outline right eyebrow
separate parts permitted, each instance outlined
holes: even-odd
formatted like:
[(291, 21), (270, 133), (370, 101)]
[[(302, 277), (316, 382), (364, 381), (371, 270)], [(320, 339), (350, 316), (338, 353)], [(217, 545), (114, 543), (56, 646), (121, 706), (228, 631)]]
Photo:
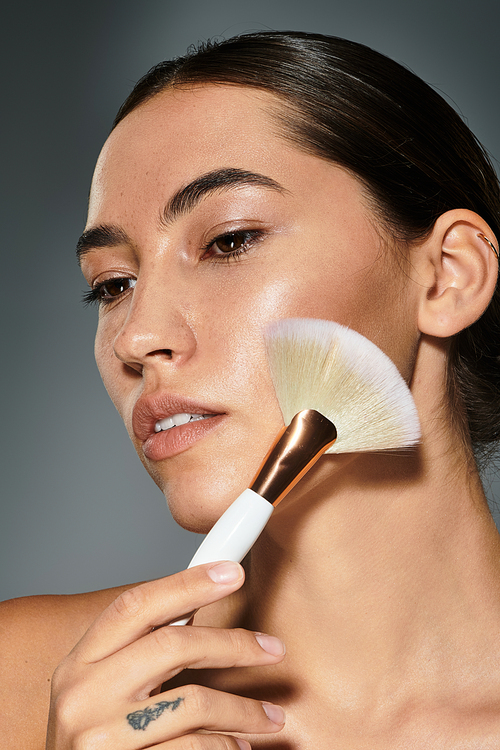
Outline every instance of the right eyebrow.
[(91, 228), (83, 233), (77, 242), (76, 253), (79, 265), (81, 264), (82, 257), (93, 248), (100, 247), (115, 247), (119, 245), (126, 244), (130, 245), (131, 241), (127, 234), (119, 227), (112, 225), (99, 225), (99, 226)]
[(234, 187), (256, 186), (273, 190), (279, 193), (287, 193), (286, 189), (273, 179), (265, 175), (236, 168), (222, 168), (201, 175), (176, 192), (169, 201), (162, 215), (162, 223), (168, 225), (181, 216), (191, 212), (203, 198), (214, 193), (227, 191)]

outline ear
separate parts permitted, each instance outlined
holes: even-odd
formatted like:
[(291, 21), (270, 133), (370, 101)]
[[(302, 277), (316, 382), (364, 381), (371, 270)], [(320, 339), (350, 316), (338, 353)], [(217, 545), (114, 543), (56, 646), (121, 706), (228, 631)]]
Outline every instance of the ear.
[(464, 209), (457, 209), (443, 213), (436, 222), (431, 234), (419, 247), (414, 257), (419, 277), (419, 282), (423, 284), (419, 302), (419, 328), (422, 333), (441, 338), (451, 336), (475, 322), (482, 314), (490, 302), (496, 285), (498, 272), (498, 258), (484, 237), (488, 238), (496, 249), (499, 248), (496, 239), (488, 225), (474, 212)]

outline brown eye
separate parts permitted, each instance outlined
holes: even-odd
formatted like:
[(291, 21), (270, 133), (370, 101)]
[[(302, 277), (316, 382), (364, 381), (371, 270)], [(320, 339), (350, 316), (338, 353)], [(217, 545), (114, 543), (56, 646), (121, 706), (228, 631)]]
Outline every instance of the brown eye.
[(214, 241), (213, 247), (223, 253), (231, 253), (240, 250), (245, 245), (249, 238), (248, 235), (251, 233), (245, 232), (241, 232), (239, 233), (229, 234), (222, 236)]
[(134, 286), (135, 286), (135, 280), (128, 278), (117, 278), (115, 279), (110, 279), (97, 285), (96, 291), (102, 301), (107, 301), (115, 299)]
[(215, 261), (220, 260), (228, 261), (232, 259), (236, 259), (245, 253), (258, 241), (263, 238), (264, 234), (263, 230), (241, 230), (220, 235), (212, 240), (206, 245), (201, 259), (206, 260), (210, 258)]
[(83, 302), (86, 306), (95, 304), (104, 305), (112, 302), (117, 299), (126, 292), (134, 287), (136, 283), (136, 279), (126, 278), (114, 278), (96, 284), (91, 290), (83, 294)]

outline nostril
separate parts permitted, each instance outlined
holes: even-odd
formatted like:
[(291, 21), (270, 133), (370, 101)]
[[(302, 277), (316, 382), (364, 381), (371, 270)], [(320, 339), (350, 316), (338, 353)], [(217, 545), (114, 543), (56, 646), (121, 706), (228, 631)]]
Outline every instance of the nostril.
[(142, 364), (138, 363), (128, 362), (123, 362), (123, 360), (119, 360), (122, 361), (125, 368), (127, 370), (129, 369), (136, 372), (137, 373), (142, 376), (143, 371), (143, 367)]
[(157, 349), (159, 350), (155, 350), (148, 353), (148, 357), (161, 357), (165, 358), (169, 360), (172, 360), (174, 356), (174, 350), (170, 349)]

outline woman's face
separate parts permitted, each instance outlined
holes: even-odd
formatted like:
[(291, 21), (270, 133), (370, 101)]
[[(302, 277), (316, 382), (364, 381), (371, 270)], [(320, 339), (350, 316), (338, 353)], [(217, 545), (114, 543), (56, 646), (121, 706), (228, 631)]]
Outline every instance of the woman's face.
[[(100, 300), (95, 356), (106, 388), (120, 413), (142, 462), (166, 495), (175, 518), (186, 527), (205, 531), (251, 480), (283, 422), (266, 366), (262, 334), (265, 325), (276, 318), (307, 317), (331, 319), (350, 326), (372, 339), (394, 359), (405, 376), (410, 377), (411, 357), (417, 335), (412, 292), (391, 252), (385, 249), (359, 182), (340, 167), (297, 150), (278, 135), (268, 107), (277, 101), (267, 93), (232, 86), (207, 86), (160, 94), (128, 115), (111, 134), (99, 158), (93, 182), (86, 231), (80, 244), (84, 275)], [(155, 433), (159, 421), (177, 414), (192, 414), (194, 421)]]

